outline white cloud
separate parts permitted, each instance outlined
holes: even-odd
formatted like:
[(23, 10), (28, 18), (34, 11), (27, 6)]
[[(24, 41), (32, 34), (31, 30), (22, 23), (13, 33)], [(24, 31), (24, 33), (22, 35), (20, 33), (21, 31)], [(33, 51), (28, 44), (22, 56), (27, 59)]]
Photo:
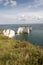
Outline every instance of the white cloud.
[(8, 1), (10, 0), (7, 0), (4, 2), (4, 6), (10, 5), (11, 6), (16, 6), (17, 4), (17, 2), (12, 0)]
[(22, 23), (43, 23), (43, 20), (42, 22), (43, 18), (43, 13), (42, 15), (43, 11), (39, 11), (41, 12), (26, 12), (18, 13), (17, 20)]
[(42, 6), (43, 4), (43, 0), (34, 0), (34, 7)]
[[(10, 11), (6, 13), (4, 12), (3, 13), (0, 13), (0, 20), (2, 22), (6, 21), (6, 23), (16, 23), (17, 24), (17, 23), (43, 23), (43, 11), (38, 11), (38, 12), (17, 12), (17, 13), (14, 13), (14, 11), (12, 11), (13, 13), (10, 13)], [(10, 13), (10, 14), (9, 14)], [(8, 22), (7, 22), (8, 21)]]
[(29, 3), (31, 4), (28, 3), (27, 7), (30, 9), (34, 7), (37, 8), (41, 6), (43, 6), (43, 0), (35, 0), (32, 2)]
[(17, 4), (17, 2), (15, 1), (11, 1), (13, 0), (9, 1), (11, 2), (11, 6), (16, 6)]
[(6, 0), (4, 4), (2, 5), (6, 6), (10, 3), (8, 2), (10, 1)]

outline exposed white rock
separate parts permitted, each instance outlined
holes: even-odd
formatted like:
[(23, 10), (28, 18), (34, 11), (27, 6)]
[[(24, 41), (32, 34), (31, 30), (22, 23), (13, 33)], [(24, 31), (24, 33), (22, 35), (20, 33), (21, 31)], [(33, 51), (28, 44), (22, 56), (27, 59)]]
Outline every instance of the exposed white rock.
[(19, 27), (17, 31), (17, 34), (21, 34), (23, 32), (23, 28), (21, 27)]
[(28, 33), (29, 33), (29, 27), (19, 27), (17, 31), (17, 34)]
[(3, 30), (3, 32), (4, 36), (8, 36), (10, 38), (15, 37), (15, 31), (10, 29), (6, 29), (8, 30)]

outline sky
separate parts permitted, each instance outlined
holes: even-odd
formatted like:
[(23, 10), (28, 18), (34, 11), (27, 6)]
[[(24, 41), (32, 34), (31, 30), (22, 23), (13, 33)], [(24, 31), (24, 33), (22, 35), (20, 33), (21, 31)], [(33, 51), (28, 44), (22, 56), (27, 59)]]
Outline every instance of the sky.
[(43, 0), (0, 0), (0, 24), (38, 24), (36, 23), (40, 24), (43, 23)]

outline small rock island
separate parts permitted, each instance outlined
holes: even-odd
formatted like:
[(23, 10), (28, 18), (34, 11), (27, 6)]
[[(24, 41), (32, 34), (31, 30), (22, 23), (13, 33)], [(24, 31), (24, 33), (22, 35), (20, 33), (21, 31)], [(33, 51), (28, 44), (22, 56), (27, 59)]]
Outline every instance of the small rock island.
[(31, 26), (27, 27), (29, 26), (21, 26), (23, 27), (19, 27), (17, 31), (17, 34), (20, 34), (25, 33), (23, 34), (28, 34), (32, 31), (32, 27)]

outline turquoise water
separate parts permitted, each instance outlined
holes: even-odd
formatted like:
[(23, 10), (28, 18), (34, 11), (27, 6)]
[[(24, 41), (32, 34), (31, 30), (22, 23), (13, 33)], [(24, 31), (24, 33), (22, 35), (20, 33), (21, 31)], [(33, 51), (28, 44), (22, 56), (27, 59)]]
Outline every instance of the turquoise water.
[(21, 40), (28, 41), (36, 45), (38, 45), (42, 46), (43, 44), (43, 30), (33, 30), (32, 32), (28, 34), (24, 34), (17, 36), (16, 37), (17, 40)]
[[(31, 24), (32, 28), (32, 32), (28, 34), (25, 34), (17, 35), (14, 37), (18, 40), (21, 40), (28, 41), (35, 45), (38, 45), (43, 46), (43, 24)], [(30, 26), (30, 24), (22, 24), (24, 25), (19, 24), (17, 25), (16, 23), (15, 25), (13, 24), (11, 25), (0, 25), (0, 29), (8, 29), (9, 28), (14, 30), (17, 31), (18, 27), (22, 26), (26, 26), (25, 25), (27, 26)]]

